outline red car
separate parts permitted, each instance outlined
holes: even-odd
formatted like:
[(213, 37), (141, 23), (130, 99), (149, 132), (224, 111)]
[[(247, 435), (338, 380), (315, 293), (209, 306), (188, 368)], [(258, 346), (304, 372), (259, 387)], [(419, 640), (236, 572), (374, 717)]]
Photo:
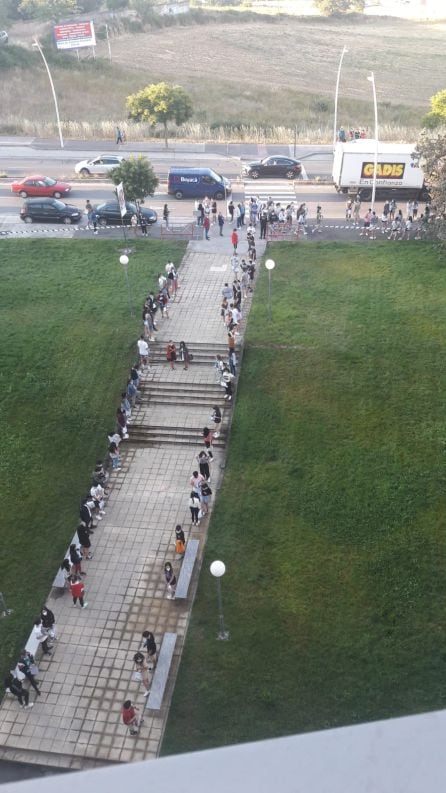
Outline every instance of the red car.
[(71, 190), (71, 186), (67, 183), (58, 181), (48, 176), (35, 175), (26, 177), (22, 180), (11, 184), (11, 192), (19, 194), (22, 198), (37, 196), (48, 196), (56, 198), (60, 198), (69, 194)]

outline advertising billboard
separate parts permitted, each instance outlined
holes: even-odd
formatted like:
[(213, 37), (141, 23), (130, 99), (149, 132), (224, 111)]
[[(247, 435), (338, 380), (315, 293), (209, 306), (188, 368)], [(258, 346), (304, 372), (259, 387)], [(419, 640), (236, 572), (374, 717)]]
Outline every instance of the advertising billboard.
[(54, 26), (53, 33), (57, 49), (61, 50), (72, 49), (77, 49), (83, 47), (95, 47), (96, 41), (93, 21), (62, 23)]

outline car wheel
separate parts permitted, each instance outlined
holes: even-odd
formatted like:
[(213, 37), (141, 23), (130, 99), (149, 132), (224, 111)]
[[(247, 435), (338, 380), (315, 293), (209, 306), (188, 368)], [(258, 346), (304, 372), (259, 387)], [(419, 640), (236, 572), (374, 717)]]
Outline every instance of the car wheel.
[(220, 200), (224, 199), (224, 193), (223, 193), (219, 191), (215, 193), (214, 198), (216, 200)]
[(183, 197), (183, 192), (181, 190), (177, 190), (175, 193), (175, 198), (179, 200), (181, 200)]
[(84, 177), (90, 176), (90, 171), (86, 168), (82, 168), (80, 172), (80, 175)]
[(106, 227), (107, 225), (107, 219), (103, 217), (101, 217), (100, 219), (99, 217), (98, 224), (102, 227)]
[(70, 217), (64, 217), (63, 219), (63, 223), (66, 225), (71, 225), (71, 221), (72, 222)]
[(31, 216), (25, 215), (23, 219), (25, 223), (27, 223), (29, 224), (33, 222), (33, 218)]
[(61, 193), (58, 191), (57, 191), (53, 193), (53, 197), (57, 199), (60, 199), (61, 197)]
[(254, 179), (258, 179), (260, 175), (260, 174), (258, 170), (252, 170), (249, 175), (250, 175), (250, 177)]
[(23, 190), (19, 192), (19, 196), (23, 198), (27, 198), (28, 196), (27, 192)]
[(294, 179), (296, 175), (294, 170), (288, 170), (285, 174), (286, 178), (289, 179)]

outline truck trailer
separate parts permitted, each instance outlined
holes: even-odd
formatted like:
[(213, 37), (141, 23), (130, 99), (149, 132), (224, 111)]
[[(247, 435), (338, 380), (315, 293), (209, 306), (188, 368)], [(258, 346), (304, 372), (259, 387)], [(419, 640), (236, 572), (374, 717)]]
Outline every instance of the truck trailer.
[[(429, 194), (425, 183), (424, 174), (419, 162), (419, 156), (415, 150), (415, 145), (407, 144), (398, 144), (379, 142), (378, 147), (376, 190), (376, 198), (386, 199), (399, 196), (421, 200), (428, 200)], [(372, 194), (375, 153), (375, 139), (359, 139), (345, 143), (338, 143), (335, 148), (332, 174), (334, 184), (339, 193), (360, 194), (362, 200), (368, 200)]]

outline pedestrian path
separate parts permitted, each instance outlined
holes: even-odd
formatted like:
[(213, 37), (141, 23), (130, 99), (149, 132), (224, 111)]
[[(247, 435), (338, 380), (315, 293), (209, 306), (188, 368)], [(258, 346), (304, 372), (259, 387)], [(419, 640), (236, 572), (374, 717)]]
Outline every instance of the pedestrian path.
[(277, 180), (270, 179), (266, 180), (255, 180), (252, 179), (243, 181), (245, 196), (245, 201), (249, 201), (253, 195), (263, 201), (267, 201), (271, 197), (275, 203), (281, 203), (286, 205), (296, 201), (296, 197), (295, 184), (293, 180), (287, 180), (283, 179)]
[[(52, 657), (40, 660), (41, 694), (30, 711), (21, 709), (16, 699), (7, 694), (0, 705), (0, 758), (66, 768), (86, 768), (98, 765), (155, 758), (159, 752), (193, 600), (168, 601), (163, 576), (164, 562), (171, 561), (178, 576), (179, 564), (174, 552), (174, 527), (181, 522), (188, 538), (197, 538), (201, 544), (191, 589), (194, 595), (208, 523), (207, 517), (192, 531), (188, 506), (190, 475), (195, 468), (201, 433), (197, 432), (196, 443), (131, 442), (138, 424), (197, 429), (208, 423), (213, 401), (197, 400), (197, 405), (183, 404), (182, 400), (151, 403), (150, 393), (161, 385), (176, 391), (190, 385), (206, 394), (215, 388), (215, 368), (205, 360), (193, 363), (187, 372), (178, 364), (172, 372), (160, 353), (154, 366), (143, 378), (144, 396), (134, 415), (134, 431), (124, 448), (122, 470), (111, 473), (111, 492), (105, 516), (92, 537), (94, 558), (85, 564), (87, 609), (74, 608), (68, 593), (47, 599), (48, 605), (56, 614), (59, 633)], [(231, 278), (229, 237), (220, 238), (213, 228), (211, 239), (190, 243), (180, 270), (180, 291), (170, 310), (170, 319), (161, 320), (157, 345), (162, 352), (169, 338), (187, 341), (192, 349), (204, 341), (218, 350), (227, 341), (219, 310), (222, 284)], [(133, 681), (133, 654), (141, 648), (141, 633), (148, 628), (154, 633), (159, 649), (165, 632), (177, 634), (174, 657), (161, 711), (148, 711), (138, 736), (131, 737), (121, 721), (121, 706), (128, 697), (143, 711), (145, 701), (141, 684)], [(211, 481), (214, 497), (221, 483), (225, 451), (222, 431), (222, 443), (215, 447)], [(223, 424), (227, 424), (231, 408), (224, 403)]]

